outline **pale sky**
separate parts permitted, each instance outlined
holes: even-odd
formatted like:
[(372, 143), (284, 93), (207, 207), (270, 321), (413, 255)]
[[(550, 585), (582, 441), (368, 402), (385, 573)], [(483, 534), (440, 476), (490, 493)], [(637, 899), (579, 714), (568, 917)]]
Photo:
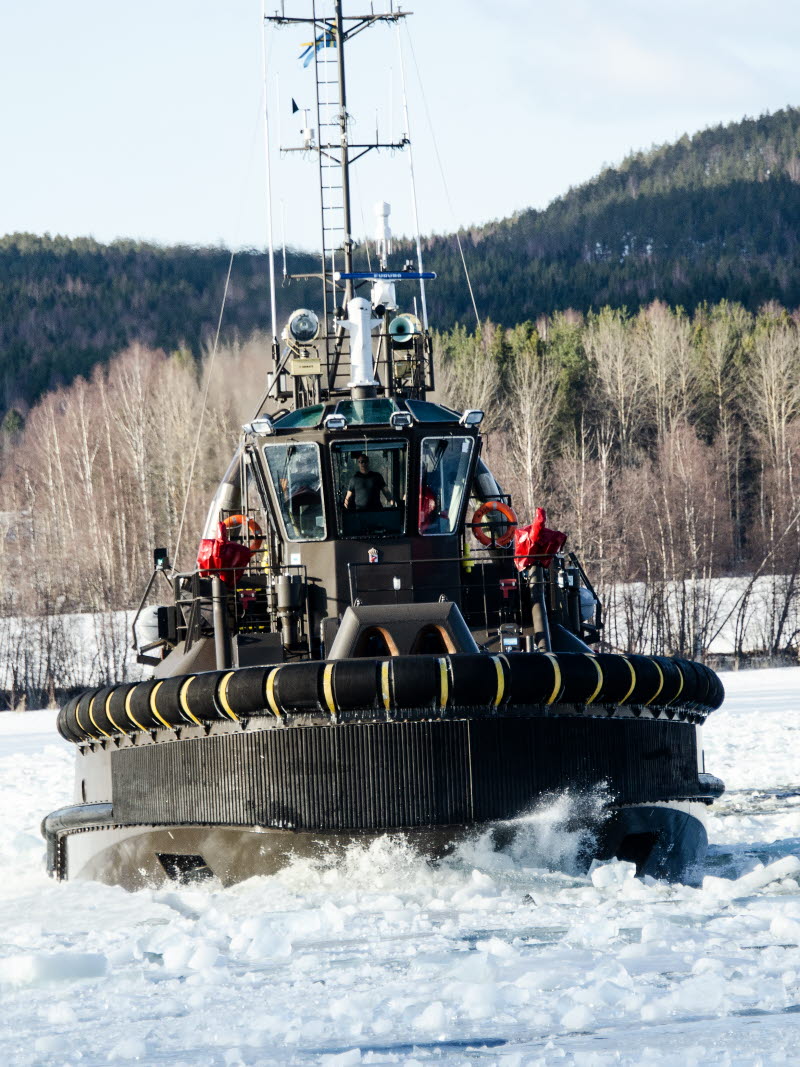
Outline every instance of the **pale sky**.
[[(545, 204), (627, 154), (699, 129), (800, 103), (800, 4), (795, 0), (560, 0), (405, 0), (413, 12), (402, 34), (422, 231), (440, 233)], [(0, 88), (3, 106), (4, 159), (0, 172), (0, 233), (23, 231), (93, 237), (105, 242), (121, 236), (176, 243), (264, 247), (266, 240), (264, 153), (260, 125), (260, 0), (144, 0), (128, 5), (101, 0), (0, 0)], [(376, 114), (382, 138), (400, 133), (400, 78), (396, 32), (383, 26), (355, 38), (349, 50), (350, 109), (360, 138), (374, 137)], [(319, 228), (315, 162), (294, 156), (281, 160), (273, 147), (275, 241), (316, 249)], [(270, 107), (276, 143), (297, 144), (298, 116), (290, 116), (290, 98), (310, 105), (313, 95), (312, 67), (304, 71), (298, 57), (308, 31), (295, 28), (267, 31)], [(412, 231), (406, 158), (382, 153), (356, 167), (354, 216), (356, 235), (373, 234), (373, 202), (390, 200), (395, 233)], [(368, 12), (371, 0), (346, 0), (345, 14)], [(286, 14), (306, 14), (308, 0), (285, 0)], [(266, 0), (270, 12), (281, 0)], [(376, 11), (389, 0), (373, 0)]]

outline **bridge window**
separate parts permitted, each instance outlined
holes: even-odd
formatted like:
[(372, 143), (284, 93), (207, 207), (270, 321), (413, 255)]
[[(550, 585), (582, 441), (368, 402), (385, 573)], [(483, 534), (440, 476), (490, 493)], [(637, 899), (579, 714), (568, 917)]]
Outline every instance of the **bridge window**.
[(404, 440), (380, 441), (363, 439), (339, 443), (330, 446), (333, 470), (339, 531), (341, 536), (363, 538), (398, 535), (404, 532), (407, 477), (407, 446)]
[[(261, 498), (251, 467), (242, 463), (242, 451), (237, 451), (216, 491), (208, 512), (202, 538), (212, 539), (218, 537), (218, 524), (228, 516), (238, 513), (261, 516), (268, 503)], [(238, 539), (235, 529), (228, 532), (231, 539)]]
[(468, 437), (454, 437), (438, 438), (430, 437), (422, 440), (421, 473), (419, 500), (419, 532), (424, 535), (446, 535), (456, 532), (465, 497), (475, 439)]
[(344, 415), (349, 425), (388, 424), (392, 414), (399, 409), (397, 404), (390, 398), (369, 398), (365, 399), (347, 400), (338, 402), (335, 413)]
[(292, 541), (308, 541), (323, 540), (326, 534), (320, 473), (319, 447), (315, 444), (287, 442), (283, 444), (271, 444), (263, 446), (274, 493), (288, 539)]

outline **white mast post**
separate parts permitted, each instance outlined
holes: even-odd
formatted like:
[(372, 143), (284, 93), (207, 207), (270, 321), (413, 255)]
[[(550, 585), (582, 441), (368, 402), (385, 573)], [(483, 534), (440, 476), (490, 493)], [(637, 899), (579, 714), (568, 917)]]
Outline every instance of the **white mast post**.
[(266, 172), (266, 197), (268, 233), (269, 274), (273, 355), (277, 361), (278, 347), (275, 268), (274, 259), (274, 246), (272, 204), (271, 167), (269, 131), (267, 69), (265, 31), (265, 0), (260, 0), (261, 73), (263, 93), (263, 130)]
[[(401, 25), (398, 20), (397, 27), (397, 36), (402, 88), (402, 101), (404, 128), (404, 135), (408, 141), (408, 153), (412, 200), (412, 207), (415, 235), (418, 268), (419, 274), (423, 272), (419, 219), (413, 159), (413, 150), (410, 135), (410, 131), (404, 62), (401, 39)], [(425, 287), (425, 280), (420, 278), (420, 293), (422, 309), (422, 318), (424, 330), (428, 331), (428, 320)]]

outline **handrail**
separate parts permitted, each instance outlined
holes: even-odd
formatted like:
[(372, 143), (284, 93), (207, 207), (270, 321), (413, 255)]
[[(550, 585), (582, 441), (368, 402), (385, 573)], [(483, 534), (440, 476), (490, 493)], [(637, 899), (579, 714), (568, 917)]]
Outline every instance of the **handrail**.
[[(273, 586), (269, 579), (283, 575), (300, 575), (304, 590), (308, 585), (307, 567), (302, 564), (260, 564), (255, 568), (245, 567), (213, 568), (213, 575), (228, 578), (225, 582), (226, 599), (233, 612), (235, 629), (239, 630), (248, 605), (254, 600), (261, 601), (271, 616), (275, 612), (271, 602)], [(213, 598), (211, 591), (201, 592), (200, 581), (210, 581), (211, 572), (205, 568), (201, 571), (196, 567), (193, 571), (177, 572), (173, 575), (176, 594), (174, 600), (180, 616), (177, 625), (178, 636), (184, 635), (185, 651), (189, 650), (200, 635), (203, 607), (212, 608)], [(300, 612), (304, 620), (302, 627), (304, 639), (310, 640), (311, 624), (309, 601), (305, 594), (304, 611)], [(265, 585), (248, 585), (248, 577), (264, 579)], [(254, 594), (246, 598), (242, 595), (246, 590)], [(182, 583), (189, 583), (189, 589), (181, 588)], [(181, 592), (189, 594), (181, 597)]]

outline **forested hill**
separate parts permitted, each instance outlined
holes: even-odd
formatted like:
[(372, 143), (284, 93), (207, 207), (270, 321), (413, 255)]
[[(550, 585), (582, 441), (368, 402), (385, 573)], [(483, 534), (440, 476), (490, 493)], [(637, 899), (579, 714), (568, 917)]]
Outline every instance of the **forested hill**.
[[(13, 407), (23, 410), (46, 390), (88, 374), (95, 363), (106, 360), (135, 342), (170, 351), (186, 348), (196, 356), (216, 332), (231, 252), (222, 248), (162, 247), (127, 241), (103, 245), (92, 240), (15, 234), (0, 238), (0, 418)], [(235, 256), (223, 322), (223, 338), (245, 337), (269, 324), (268, 262), (265, 255), (243, 253)], [(294, 282), (290, 291), (278, 290), (281, 312), (313, 299), (318, 302), (319, 282)], [(292, 256), (292, 269), (298, 273), (319, 270), (319, 257), (300, 254)]]
[[(638, 153), (553, 202), (545, 211), (526, 211), (512, 218), (462, 232), (461, 237), (481, 318), (509, 325), (568, 307), (586, 311), (608, 305), (635, 309), (657, 298), (690, 309), (705, 301), (736, 300), (751, 310), (772, 299), (794, 309), (800, 302), (800, 110), (792, 108), (761, 118), (710, 129), (645, 153)], [(171, 351), (185, 346), (195, 354), (215, 331), (230, 253), (223, 249), (165, 248), (122, 241), (105, 247), (93, 241), (14, 235), (0, 239), (0, 417), (10, 407), (26, 408), (43, 390), (72, 379), (136, 340)], [(425, 266), (437, 270), (438, 279), (428, 287), (431, 321), (441, 328), (475, 321), (454, 236), (429, 238)], [(225, 338), (268, 324), (267, 264), (263, 255), (239, 254), (235, 260), (223, 328)], [(282, 315), (295, 306), (319, 304), (318, 282), (297, 282), (278, 291)], [(316, 256), (290, 256), (290, 272), (318, 270)], [(487, 204), (475, 204), (476, 213), (486, 213)]]
[[(620, 166), (604, 170), (597, 178), (563, 195), (541, 212), (532, 210), (486, 226), (462, 231), (461, 237), (480, 315), (507, 325), (570, 306), (583, 311), (607, 305), (635, 309), (656, 299), (691, 309), (704, 301), (737, 300), (752, 310), (772, 298), (791, 308), (800, 304), (800, 109), (789, 108), (771, 115), (706, 130), (672, 144), (629, 156)], [(428, 241), (427, 264), (440, 275), (430, 290), (433, 315), (469, 321), (471, 309), (454, 236)]]

